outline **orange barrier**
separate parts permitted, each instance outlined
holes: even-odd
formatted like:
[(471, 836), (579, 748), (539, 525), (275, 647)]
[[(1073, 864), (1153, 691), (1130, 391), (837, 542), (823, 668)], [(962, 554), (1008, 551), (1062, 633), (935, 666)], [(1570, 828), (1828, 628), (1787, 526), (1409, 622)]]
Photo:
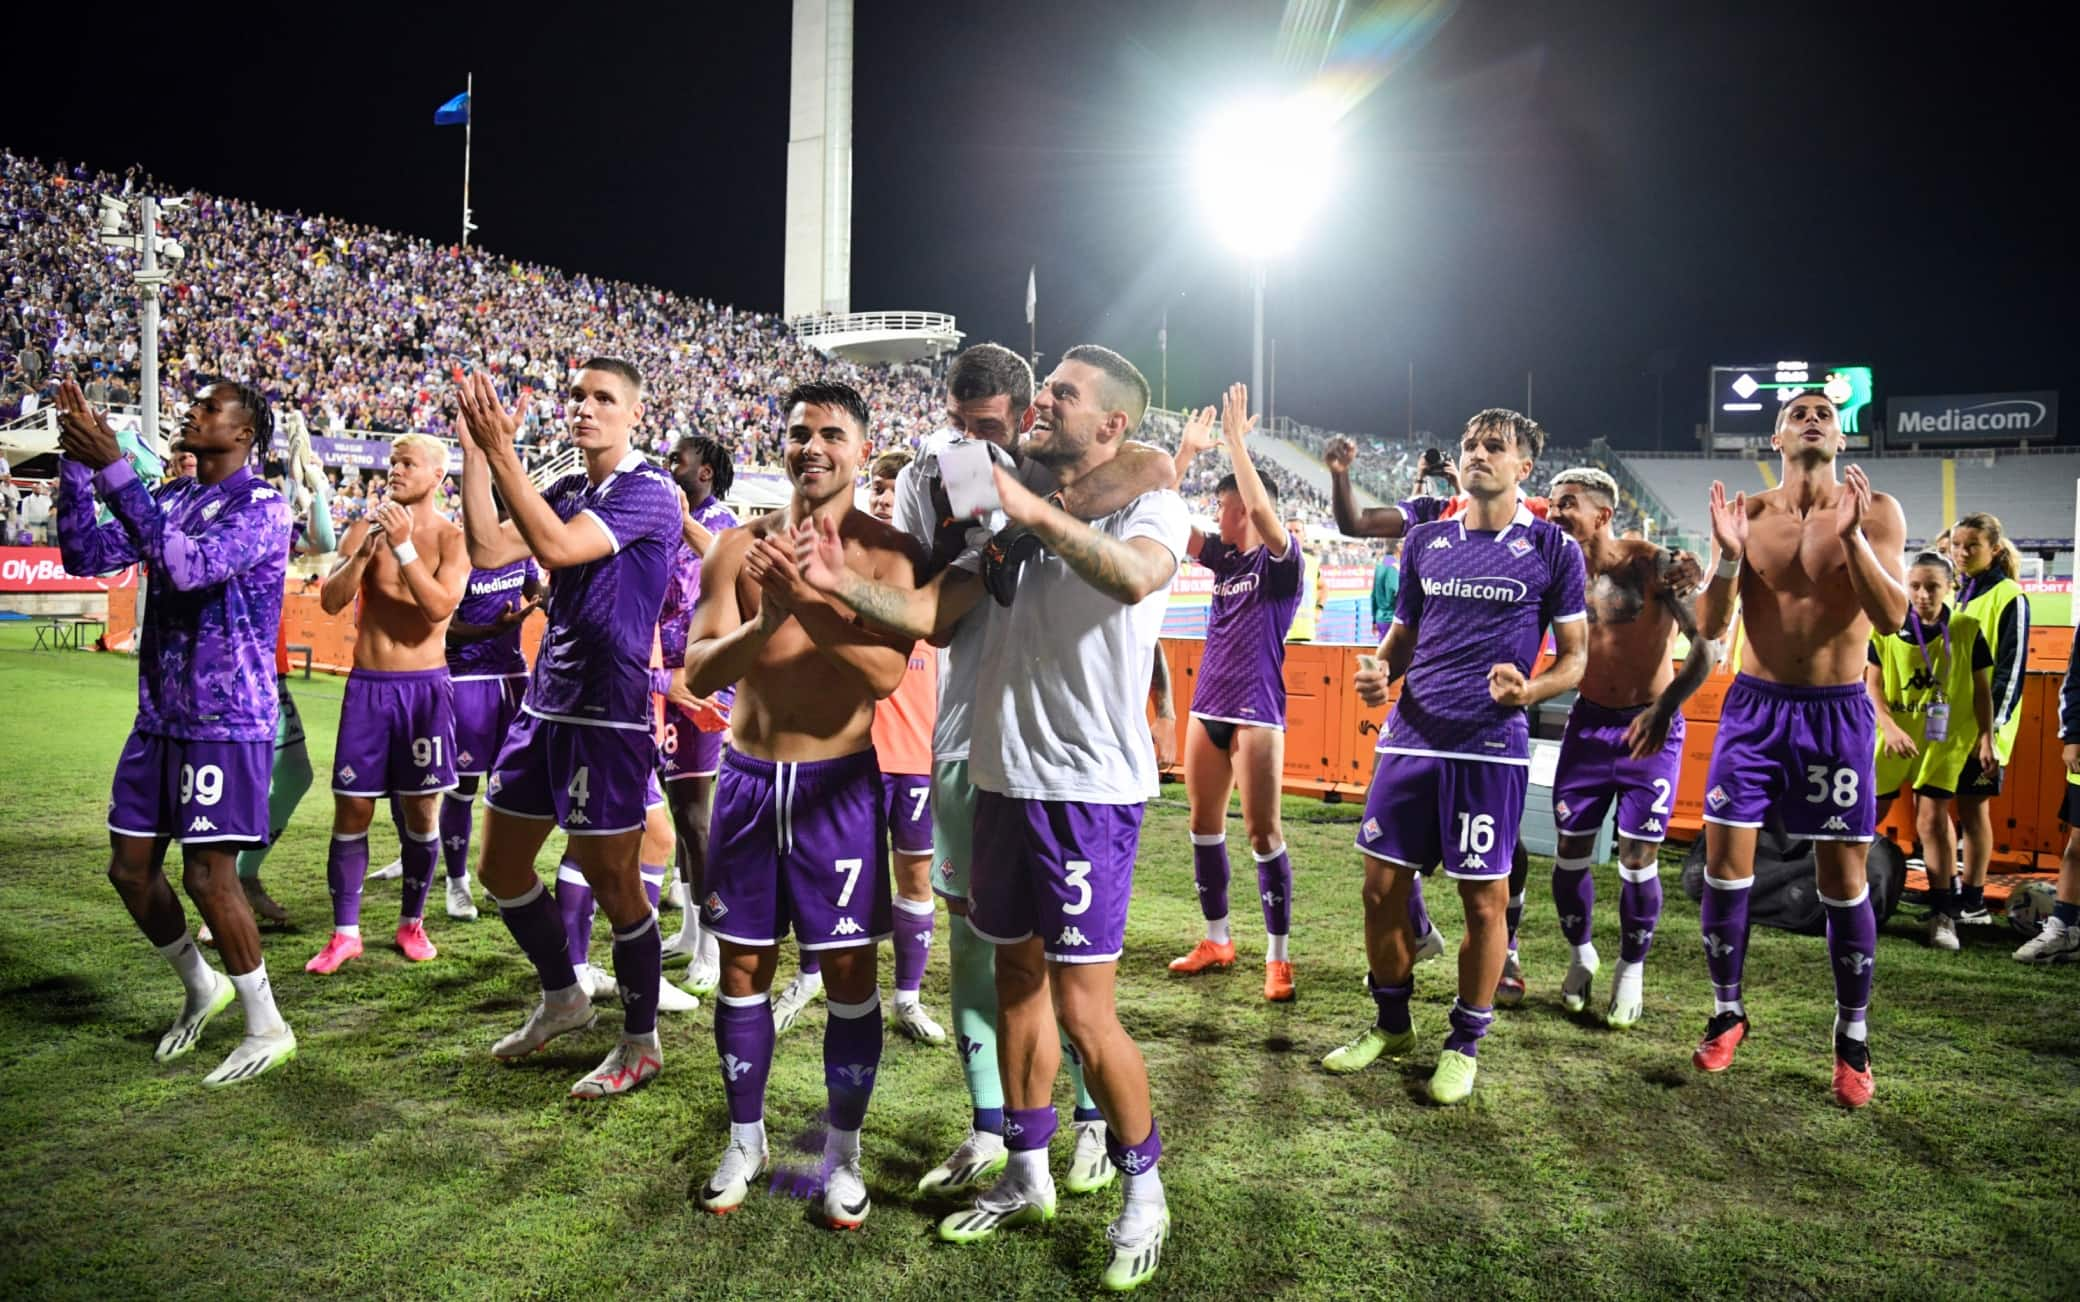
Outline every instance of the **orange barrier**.
[[(1284, 673), (1289, 702), (1283, 785), (1290, 794), (1361, 800), (1372, 775), (1379, 713), (1364, 708), (1349, 686), (1369, 645), (1289, 644)], [(2003, 793), (1991, 802), (1996, 862), (2043, 867), (2042, 855), (2054, 866), (2067, 838), (2058, 816), (2065, 781), (2058, 730), (2058, 697), (2072, 636), (2071, 628), (2054, 626), (2032, 629), (2020, 727)], [(1705, 778), (1722, 701), (1733, 675), (1717, 670), (1685, 707), (1687, 734), (1684, 762), (1669, 829), (1672, 841), (1692, 840), (1701, 832)], [(355, 629), (350, 617), (324, 615), (313, 584), (307, 594), (298, 583), (285, 597), (283, 617), (291, 644), (311, 646), (313, 669), (344, 675), (351, 666)], [(1178, 717), (1178, 754), (1182, 758), (1184, 726), (1204, 642), (1195, 638), (1164, 638), (1161, 646), (1169, 666)], [(109, 592), (107, 645), (124, 646), (135, 626), (136, 588), (124, 587)], [(1913, 844), (1913, 796), (1904, 792), (1880, 829), (1905, 849)], [(532, 617), (523, 628), (523, 649), (532, 664), (545, 621)]]
[[(1384, 712), (1367, 710), (1349, 687), (1368, 646), (1293, 644), (1287, 647), (1288, 728), (1284, 764), (1285, 791), (1297, 795), (1314, 794), (1329, 800), (1362, 799), (1373, 770), (1378, 721)], [(2042, 867), (2047, 854), (2054, 865), (2066, 841), (2058, 815), (2064, 781), (2057, 717), (2058, 697), (2073, 630), (2055, 626), (2032, 629), (2020, 728), (2003, 793), (1991, 802), (1996, 862)], [(1733, 676), (1721, 668), (1684, 707), (1687, 729), (1684, 763), (1669, 829), (1671, 840), (1690, 841), (1701, 833), (1705, 779), (1723, 698)], [(1162, 646), (1170, 669), (1178, 716), (1178, 754), (1183, 755), (1183, 728), (1204, 643), (1198, 639), (1165, 639)], [(1904, 849), (1913, 846), (1913, 796), (1908, 790), (1896, 802), (1880, 829)]]
[[(350, 614), (327, 615), (319, 604), (317, 584), (294, 583), (285, 591), (282, 618), (288, 644), (311, 647), (312, 670), (344, 675), (351, 669), (357, 630)], [(107, 637), (109, 646), (123, 646), (136, 625), (136, 588), (123, 588), (109, 592)], [(540, 616), (529, 618), (523, 626), (522, 646), (529, 663), (533, 663), (545, 623)]]

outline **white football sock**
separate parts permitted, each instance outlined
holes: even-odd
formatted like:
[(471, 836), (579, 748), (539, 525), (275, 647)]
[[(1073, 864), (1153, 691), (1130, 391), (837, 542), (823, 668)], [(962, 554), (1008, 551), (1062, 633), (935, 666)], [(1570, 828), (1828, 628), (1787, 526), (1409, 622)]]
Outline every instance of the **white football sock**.
[(1727, 1000), (1714, 998), (1714, 1015), (1729, 1014), (1745, 1016), (1744, 1006), (1741, 1000)]
[(1593, 968), (1599, 965), (1599, 956), (1592, 942), (1584, 942), (1572, 946), (1574, 962), (1584, 968)]
[(860, 1130), (844, 1130), (830, 1126), (826, 1134), (825, 1160), (828, 1165), (834, 1166), (858, 1160), (860, 1152)]
[(343, 925), (335, 924), (335, 935), (359, 939), (362, 933), (358, 924)]
[(1207, 920), (1206, 925), (1206, 938), (1217, 944), (1223, 944), (1230, 943), (1231, 937), (1230, 933), (1229, 918), (1226, 914), (1217, 919)]
[(1048, 1166), (1048, 1150), (1044, 1148), (1021, 1150), (1009, 1150), (1007, 1173), (1027, 1189), (1037, 1192), (1051, 1188), (1052, 1182)]
[(1838, 1012), (1834, 1025), (1834, 1034), (1839, 1037), (1845, 1036), (1850, 1039), (1861, 1042), (1867, 1041), (1867, 1020), (1845, 1021)]
[(1276, 961), (1288, 961), (1288, 948), (1289, 936), (1285, 934), (1275, 934), (1267, 933), (1267, 962)]
[(155, 947), (165, 956), (191, 998), (202, 998), (216, 988), (215, 977), (191, 934), (185, 931), (180, 939), (167, 945)]
[(1123, 1210), (1119, 1220), (1120, 1232), (1127, 1237), (1135, 1237), (1152, 1229), (1165, 1209), (1166, 1201), (1158, 1164), (1137, 1175), (1122, 1172), (1124, 1184)]
[(749, 1123), (730, 1123), (730, 1143), (755, 1154), (766, 1152), (768, 1146), (763, 1119)]
[(245, 1014), (248, 1035), (276, 1035), (287, 1029), (278, 1011), (263, 963), (250, 972), (243, 974), (229, 974)]

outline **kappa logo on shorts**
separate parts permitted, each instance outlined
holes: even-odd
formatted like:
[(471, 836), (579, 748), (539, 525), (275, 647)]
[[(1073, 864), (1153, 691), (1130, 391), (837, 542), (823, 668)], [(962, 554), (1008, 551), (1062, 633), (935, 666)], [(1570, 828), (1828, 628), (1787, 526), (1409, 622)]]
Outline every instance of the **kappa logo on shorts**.
[(441, 777), (435, 773), (428, 773), (425, 777), (422, 786), (436, 786), (441, 784)]
[(1664, 826), (1659, 819), (1650, 817), (1643, 825), (1642, 831), (1646, 833), (1659, 834), (1664, 832)]
[(1846, 822), (1839, 816), (1832, 816), (1823, 825), (1823, 830), (1845, 832), (1849, 830)]
[(844, 916), (832, 927), (832, 934), (839, 936), (849, 936), (861, 934), (864, 930), (851, 916)]
[(591, 821), (582, 809), (573, 809), (568, 816), (566, 826), (581, 826), (588, 825)]
[(1521, 557), (1529, 553), (1532, 549), (1532, 543), (1527, 539), (1515, 539), (1508, 544), (1508, 549), (1513, 556)]
[(1382, 832), (1377, 818), (1367, 818), (1362, 828), (1366, 840), (1377, 840)]
[(718, 922), (728, 914), (729, 909), (717, 893), (712, 892), (706, 897), (701, 909), (710, 922)]
[(357, 780), (358, 775), (350, 764), (340, 767), (337, 771), (337, 776), (341, 782), (351, 783)]
[(1059, 946), (1089, 947), (1090, 941), (1075, 925), (1066, 925), (1054, 943)]
[(1721, 809), (1730, 802), (1730, 797), (1724, 789), (1723, 785), (1716, 785), (1706, 794), (1705, 801), (1714, 810)]
[(211, 832), (218, 830), (215, 824), (205, 816), (198, 816), (192, 821), (187, 830), (191, 833), (202, 832)]
[(1460, 872), (1485, 872), (1489, 870), (1486, 861), (1478, 853), (1469, 853), (1462, 861), (1458, 868)]
[(495, 795), (501, 791), (503, 785), (501, 777), (494, 773), (489, 779), (487, 785), (488, 794)]

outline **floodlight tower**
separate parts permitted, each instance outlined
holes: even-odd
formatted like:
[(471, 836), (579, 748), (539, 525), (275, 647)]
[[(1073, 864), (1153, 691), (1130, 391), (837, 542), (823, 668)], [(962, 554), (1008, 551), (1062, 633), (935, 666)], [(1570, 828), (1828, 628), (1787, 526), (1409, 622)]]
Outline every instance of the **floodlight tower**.
[(852, 120), (854, 0), (793, 0), (786, 194), (783, 311), (798, 338), (823, 351), (863, 362), (923, 361), (957, 346), (962, 336), (952, 315), (926, 311), (852, 312), (850, 299), (853, 146)]
[(139, 234), (122, 234), (122, 228), (129, 204), (110, 195), (101, 195), (98, 237), (102, 244), (139, 251), (140, 259), (132, 280), (138, 286), (141, 303), (141, 436), (156, 443), (159, 437), (159, 291), (171, 278), (171, 267), (162, 269), (158, 259), (163, 253), (168, 264), (177, 265), (186, 253), (178, 241), (158, 236), (157, 225), (160, 213), (185, 204), (182, 198), (159, 199), (147, 193), (139, 199)]
[(1263, 403), (1265, 359), (1264, 322), (1268, 262), (1295, 248), (1309, 219), (1321, 206), (1333, 186), (1335, 161), (1334, 115), (1319, 97), (1303, 93), (1279, 99), (1251, 99), (1234, 104), (1215, 115), (1200, 138), (1197, 161), (1202, 203), (1219, 238), (1248, 262), (1253, 298), (1253, 357), (1251, 390), (1253, 403)]

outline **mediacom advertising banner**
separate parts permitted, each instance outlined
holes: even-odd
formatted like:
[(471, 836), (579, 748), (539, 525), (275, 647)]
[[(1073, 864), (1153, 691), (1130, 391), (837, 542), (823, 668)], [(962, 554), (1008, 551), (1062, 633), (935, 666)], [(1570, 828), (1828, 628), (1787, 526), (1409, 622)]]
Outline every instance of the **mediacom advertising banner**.
[(60, 549), (53, 547), (0, 547), (0, 591), (51, 593), (76, 592), (93, 593), (135, 585), (137, 569), (133, 566), (106, 576), (73, 577), (64, 570)]
[(1945, 443), (2030, 441), (2055, 442), (2058, 432), (2057, 391), (2031, 391), (2027, 392), (1889, 398), (1887, 404), (1888, 440), (1894, 445), (1915, 442)]

